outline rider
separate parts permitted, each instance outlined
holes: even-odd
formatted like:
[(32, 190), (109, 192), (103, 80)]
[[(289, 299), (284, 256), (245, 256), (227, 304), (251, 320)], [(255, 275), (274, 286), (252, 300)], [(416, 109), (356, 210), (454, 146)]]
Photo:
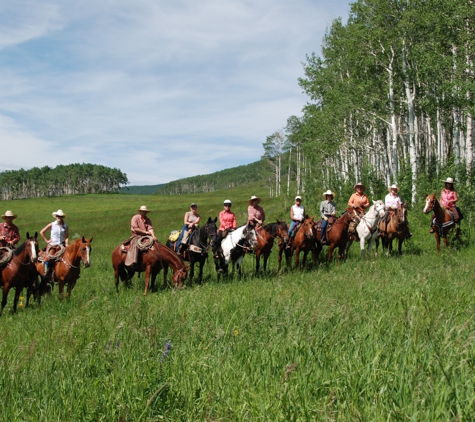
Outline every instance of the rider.
[[(454, 187), (454, 178), (449, 177), (445, 180), (443, 180), (445, 187), (441, 191), (441, 205), (448, 209), (452, 212), (454, 220), (457, 226), (457, 230), (461, 229), (460, 228), (460, 221), (463, 217), (461, 213), (456, 204), (459, 198), (457, 193)], [(430, 232), (433, 233), (435, 228), (432, 225)]]
[[(361, 182), (357, 182), (354, 186), (355, 193), (351, 195), (348, 204), (349, 208), (353, 208), (360, 218), (364, 214), (364, 210), (371, 205), (368, 198), (365, 193), (364, 195), (365, 187)], [(352, 221), (350, 223), (348, 231), (354, 233), (356, 229), (356, 222)]]
[(179, 237), (176, 243), (176, 247), (175, 250), (179, 256), (183, 252), (180, 248), (182, 242), (187, 242), (189, 236), (194, 229), (197, 228), (201, 217), (197, 213), (197, 209), (198, 207), (196, 203), (192, 203), (190, 206), (190, 211), (186, 212), (184, 216), (184, 225), (182, 229)]
[(320, 203), (320, 212), (322, 219), (321, 232), (320, 239), (320, 243), (325, 244), (326, 242), (326, 238), (325, 234), (329, 218), (336, 215), (336, 205), (333, 200), (335, 195), (331, 190), (327, 190), (323, 195), (326, 199)]
[(258, 205), (261, 201), (261, 198), (257, 197), (253, 195), (248, 201), (249, 206), (248, 207), (248, 222), (256, 225), (256, 229), (259, 230), (262, 226), (265, 219), (265, 213), (262, 207)]
[[(384, 216), (381, 221), (387, 225), (388, 221), (388, 217), (391, 211), (392, 210), (396, 210), (403, 205), (402, 201), (398, 193), (399, 192), (399, 188), (396, 184), (392, 184), (394, 185), (389, 186), (389, 193), (385, 197), (385, 205), (386, 211)], [(412, 237), (412, 233), (410, 231), (407, 223), (406, 237), (408, 238)]]
[[(54, 222), (50, 223), (43, 228), (40, 232), (40, 234), (44, 240), (49, 246), (53, 246), (62, 245), (67, 247), (69, 242), (69, 230), (67, 225), (64, 221), (66, 214), (60, 208), (58, 211), (51, 213), (56, 220)], [(50, 240), (46, 240), (45, 231), (51, 230), (50, 236), (51, 236)]]
[(223, 202), (224, 210), (220, 212), (219, 216), (220, 224), (217, 235), (217, 239), (213, 249), (213, 253), (215, 258), (219, 259), (219, 251), (223, 237), (223, 232), (225, 231), (229, 232), (233, 230), (237, 227), (236, 218), (235, 214), (231, 210), (232, 203), (228, 198)]
[(297, 225), (303, 222), (305, 217), (305, 210), (303, 206), (301, 205), (302, 199), (300, 196), (296, 196), (295, 199), (295, 204), (291, 206), (290, 211), (290, 216), (292, 221), (289, 228), (288, 232), (289, 236), (291, 236), (293, 231)]
[(150, 219), (147, 215), (150, 212), (144, 204), (137, 210), (138, 214), (134, 215), (131, 220), (131, 228), (132, 236), (145, 236), (149, 235), (153, 237), (154, 240), (157, 240), (154, 231), (152, 223)]
[(6, 221), (0, 224), (0, 247), (8, 247), (14, 249), (16, 244), (19, 242), (20, 238), (19, 230), (17, 226), (13, 222), (13, 220), (18, 217), (15, 213), (14, 215), (11, 210), (7, 210), (1, 218)]

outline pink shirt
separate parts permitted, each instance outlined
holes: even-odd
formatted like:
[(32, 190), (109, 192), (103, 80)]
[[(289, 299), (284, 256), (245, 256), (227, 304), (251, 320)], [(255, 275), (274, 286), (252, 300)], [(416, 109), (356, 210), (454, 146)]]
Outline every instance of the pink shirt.
[(250, 205), (248, 208), (248, 217), (249, 221), (253, 221), (256, 218), (262, 221), (262, 223), (265, 219), (265, 215), (264, 211), (262, 207), (258, 205), (254, 206)]
[(368, 198), (364, 193), (362, 194), (360, 194), (356, 193), (352, 194), (349, 200), (348, 205), (351, 207), (367, 208), (370, 204)]
[(385, 198), (385, 207), (389, 209), (396, 209), (400, 206), (398, 205), (402, 205), (402, 202), (399, 196), (397, 195), (395, 196), (390, 193), (388, 193)]
[(1, 247), (5, 247), (9, 245), (10, 243), (13, 247), (20, 239), (19, 230), (17, 226), (13, 224), (9, 227), (7, 223), (5, 222), (4, 222), (0, 224), (0, 236), (6, 236), (6, 239), (0, 241), (0, 245)]
[(443, 206), (447, 208), (451, 208), (456, 206), (457, 199), (456, 192), (451, 190), (448, 190), (444, 188), (441, 192), (441, 202)]
[(132, 234), (137, 234), (134, 229), (140, 229), (146, 232), (148, 232), (151, 228), (153, 231), (153, 228), (151, 220), (147, 217), (144, 220), (140, 214), (138, 214), (133, 217), (132, 218), (131, 222)]
[(237, 227), (235, 214), (232, 211), (222, 210), (219, 215), (220, 225), (218, 230), (222, 231), (230, 228), (234, 229)]

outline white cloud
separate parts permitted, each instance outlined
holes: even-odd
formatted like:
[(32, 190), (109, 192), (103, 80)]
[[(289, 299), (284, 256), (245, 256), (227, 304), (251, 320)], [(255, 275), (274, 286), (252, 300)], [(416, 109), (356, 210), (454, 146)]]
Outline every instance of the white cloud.
[(15, 158), (15, 163), (0, 163), (0, 169), (89, 162), (120, 168), (132, 183), (159, 183), (195, 174), (210, 172), (259, 159), (265, 137), (285, 125), (289, 115), (299, 114), (306, 100), (297, 84), (297, 78), (303, 75), (301, 63), (307, 54), (318, 50), (325, 30), (338, 15), (346, 16), (348, 8), (344, 1), (278, 0), (243, 1), (229, 0), (178, 1), (150, 0), (95, 2), (87, 0), (77, 3), (22, 1), (0, 6), (0, 31), (5, 35), (0, 42), (0, 139), (26, 145), (27, 153)]

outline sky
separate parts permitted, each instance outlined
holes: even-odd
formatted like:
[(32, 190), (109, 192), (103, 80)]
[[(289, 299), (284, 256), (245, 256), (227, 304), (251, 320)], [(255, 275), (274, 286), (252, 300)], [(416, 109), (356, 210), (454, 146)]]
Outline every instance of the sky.
[(76, 163), (91, 163), (119, 169), (126, 174), (131, 185), (159, 184), (185, 177), (209, 173), (259, 160), (266, 137), (285, 127), (288, 117), (299, 116), (308, 99), (297, 84), (307, 55), (320, 52), (322, 39), (334, 20), (340, 17), (346, 22), (349, 11), (349, 0), (82, 0), (78, 2), (47, 0), (0, 0), (0, 171)]

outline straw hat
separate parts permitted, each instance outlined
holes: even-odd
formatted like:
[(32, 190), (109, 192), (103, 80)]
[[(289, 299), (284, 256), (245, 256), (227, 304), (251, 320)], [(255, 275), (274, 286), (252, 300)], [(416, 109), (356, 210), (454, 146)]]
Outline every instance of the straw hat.
[(6, 218), (11, 217), (13, 219), (17, 218), (17, 214), (13, 214), (11, 210), (7, 210), (4, 215), (1, 216), (2, 219), (6, 220)]
[(66, 214), (62, 211), (64, 210), (59, 209), (58, 211), (52, 213), (53, 217), (59, 216), (64, 218), (65, 216), (66, 218)]
[(324, 198), (325, 197), (331, 195), (333, 197), (335, 197), (334, 191), (333, 193), (331, 190), (327, 190), (327, 191), (323, 193)]
[(392, 191), (390, 190), (395, 189), (398, 193), (400, 189), (396, 184), (393, 184), (387, 188), (389, 189), (387, 190)]
[(362, 187), (364, 192), (365, 188), (365, 185), (363, 183), (359, 182), (355, 184), (354, 187), (355, 192), (357, 187)]
[(443, 180), (444, 183), (454, 184), (455, 182), (453, 178), (449, 177), (448, 176), (446, 180)]
[(248, 201), (248, 204), (251, 204), (253, 200), (257, 200), (257, 204), (259, 204), (261, 202), (261, 198), (257, 197), (253, 195)]
[(143, 205), (138, 209), (137, 208), (137, 212), (141, 212), (142, 211), (147, 212), (145, 213), (152, 212), (146, 208), (148, 207), (144, 205)]

